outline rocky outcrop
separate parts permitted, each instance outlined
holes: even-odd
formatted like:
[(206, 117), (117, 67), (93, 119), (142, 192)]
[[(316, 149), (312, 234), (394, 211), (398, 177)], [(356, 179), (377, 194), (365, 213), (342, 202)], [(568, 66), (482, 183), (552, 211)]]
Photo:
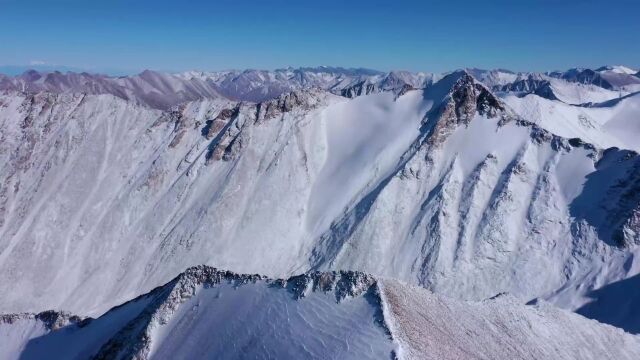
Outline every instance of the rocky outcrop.
[(296, 91), (282, 95), (274, 99), (256, 104), (240, 103), (235, 108), (222, 110), (217, 117), (208, 124), (203, 131), (207, 139), (211, 139), (206, 156), (207, 164), (217, 161), (228, 161), (234, 159), (241, 151), (246, 141), (244, 128), (251, 126), (255, 127), (288, 113), (293, 112), (305, 113), (321, 105), (328, 94), (324, 91), (319, 89)]
[(277, 98), (259, 103), (255, 105), (256, 110), (255, 123), (259, 124), (270, 119), (272, 119), (294, 110), (304, 111), (308, 111), (314, 108), (320, 104), (325, 95), (323, 95), (324, 91), (319, 89), (309, 89), (311, 90), (299, 91), (295, 91), (281, 95)]
[(435, 116), (437, 120), (429, 138), (431, 144), (441, 143), (458, 125), (468, 125), (471, 120), (478, 114), (489, 118), (493, 118), (500, 115), (503, 122), (510, 121), (513, 115), (506, 112), (506, 108), (502, 102), (483, 85), (477, 82), (471, 75), (465, 71), (458, 74), (448, 75), (459, 77), (456, 81), (440, 106), (435, 109)]
[(239, 109), (239, 105), (232, 109), (224, 109), (212, 120), (208, 120), (204, 130), (205, 136), (208, 140), (210, 140), (223, 129), (226, 124), (234, 117), (238, 115)]
[(20, 320), (33, 320), (42, 323), (47, 330), (54, 331), (70, 325), (75, 325), (79, 327), (83, 327), (90, 323), (93, 319), (91, 318), (85, 318), (62, 311), (48, 310), (36, 314), (32, 313), (4, 314), (0, 314), (0, 324), (13, 324)]
[(338, 302), (348, 297), (353, 297), (361, 295), (364, 292), (368, 291), (370, 287), (374, 286), (376, 279), (372, 276), (361, 272), (351, 271), (338, 271), (334, 272), (314, 272), (292, 277), (283, 281), (282, 280), (276, 281), (276, 284), (283, 286), (292, 292), (297, 299), (302, 298), (309, 292), (314, 291), (333, 292)]
[(362, 80), (362, 82), (341, 90), (339, 95), (350, 98), (354, 98), (359, 96), (371, 94), (379, 91), (377, 84), (368, 83)]
[(610, 189), (611, 198), (616, 198), (620, 200), (615, 203), (615, 208), (611, 209), (608, 215), (608, 220), (613, 226), (612, 240), (619, 246), (624, 247), (634, 247), (640, 245), (640, 160), (635, 153), (630, 152), (624, 161), (633, 161), (633, 164), (629, 166), (627, 173)]
[(499, 91), (529, 94), (534, 94), (550, 100), (558, 100), (549, 81), (539, 76), (529, 75), (526, 79), (522, 79), (505, 85), (499, 88)]

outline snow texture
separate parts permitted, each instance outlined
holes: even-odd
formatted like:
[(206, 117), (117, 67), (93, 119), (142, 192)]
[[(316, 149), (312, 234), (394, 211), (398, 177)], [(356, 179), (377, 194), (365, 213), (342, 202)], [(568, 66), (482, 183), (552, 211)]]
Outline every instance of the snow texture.
[[(483, 300), (505, 291), (524, 302), (538, 299), (637, 331), (637, 321), (620, 322), (634, 306), (616, 306), (604, 317), (602, 308), (616, 299), (597, 299), (599, 291), (626, 285), (640, 272), (637, 254), (640, 250), (640, 159), (637, 153), (638, 95), (634, 93), (595, 104), (571, 104), (527, 90), (496, 94), (493, 88), (528, 79), (528, 75), (495, 72), (478, 81), (469, 70), (434, 77), (396, 72), (393, 77), (365, 71), (305, 70), (308, 77), (328, 80), (320, 88), (301, 86), (286, 77), (280, 80), (294, 88), (260, 102), (239, 102), (224, 96), (169, 97), (151, 103), (145, 94), (185, 94), (183, 81), (209, 81), (215, 74), (143, 75), (146, 90), (120, 96), (111, 90), (81, 93), (71, 90), (10, 89), (0, 92), (0, 294), (0, 312), (11, 313), (63, 310), (92, 317), (171, 280), (186, 267), (203, 264), (280, 278), (311, 270), (354, 270), (401, 280), (456, 299)], [(578, 89), (576, 94), (599, 86), (584, 72), (540, 75), (534, 78)], [(375, 87), (343, 94), (346, 83), (332, 88), (335, 78), (365, 76)], [(110, 84), (139, 84), (133, 78), (104, 80)], [(25, 74), (31, 84), (47, 83), (40, 74)], [(600, 87), (606, 96), (625, 90), (620, 86)], [(279, 72), (250, 72), (263, 82)], [(566, 88), (564, 99), (579, 97)], [(250, 83), (259, 90), (264, 82)]]
[(240, 275), (203, 266), (189, 269), (167, 284), (109, 311), (96, 319), (86, 319), (79, 322), (59, 322), (57, 327), (37, 316), (4, 315), (0, 324), (0, 355), (4, 359), (39, 359), (53, 356), (66, 359), (166, 359), (235, 359), (240, 358), (325, 359), (329, 358), (354, 359), (488, 359), (503, 358), (536, 359), (635, 359), (640, 355), (640, 339), (621, 330), (545, 304), (526, 306), (507, 296), (500, 296), (480, 302), (461, 302), (438, 296), (424, 289), (403, 284), (393, 280), (381, 280), (358, 272), (311, 272), (283, 280), (275, 280), (257, 275)]

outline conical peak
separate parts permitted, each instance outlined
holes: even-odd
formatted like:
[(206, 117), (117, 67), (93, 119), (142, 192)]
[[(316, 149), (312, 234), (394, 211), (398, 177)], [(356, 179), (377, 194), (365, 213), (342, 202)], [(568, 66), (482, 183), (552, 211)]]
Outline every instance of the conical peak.
[(470, 73), (465, 70), (459, 70), (445, 77), (442, 81), (451, 84), (447, 98), (443, 100), (444, 109), (449, 108), (454, 111), (459, 123), (460, 122), (468, 123), (476, 112), (487, 117), (494, 117), (500, 112), (505, 110), (504, 104), (488, 89), (474, 78)]

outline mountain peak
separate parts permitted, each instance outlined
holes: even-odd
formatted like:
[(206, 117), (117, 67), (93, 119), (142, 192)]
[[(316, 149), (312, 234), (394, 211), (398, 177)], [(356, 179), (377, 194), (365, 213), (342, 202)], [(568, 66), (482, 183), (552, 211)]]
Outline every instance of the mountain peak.
[(596, 69), (595, 71), (600, 72), (611, 72), (621, 74), (625, 74), (632, 75), (637, 73), (638, 71), (622, 65), (606, 65)]
[(42, 78), (43, 74), (33, 69), (28, 69), (19, 76), (27, 81), (36, 81)]
[(461, 69), (449, 75), (442, 80), (446, 83), (452, 83), (448, 94), (450, 100), (445, 107), (450, 110), (448, 116), (456, 116), (458, 122), (468, 123), (477, 111), (481, 115), (486, 115), (489, 117), (495, 117), (499, 111), (505, 110), (504, 104), (483, 84), (475, 79), (471, 73), (465, 69)]
[[(296, 358), (300, 357), (377, 359), (382, 358), (525, 358), (532, 353), (541, 358), (573, 359), (578, 351), (584, 359), (616, 358), (635, 359), (640, 353), (640, 341), (634, 336), (566, 311), (556, 309), (541, 301), (533, 305), (521, 305), (516, 298), (502, 295), (476, 302), (465, 302), (438, 296), (425, 289), (352, 271), (312, 272), (284, 279), (272, 279), (259, 275), (243, 275), (206, 266), (197, 266), (189, 269), (168, 283), (110, 310), (96, 319), (72, 320), (55, 312), (28, 317), (7, 316), (12, 322), (0, 322), (0, 329), (5, 336), (0, 341), (13, 340), (0, 348), (0, 356), (34, 358), (53, 353), (62, 358), (152, 358), (159, 356), (194, 358), (255, 358), (268, 354), (276, 358)], [(213, 330), (220, 336), (210, 336)], [(531, 332), (532, 328), (546, 330)]]
[[(425, 90), (425, 96), (436, 101), (439, 105), (429, 112), (433, 114), (427, 118), (432, 125), (431, 132), (428, 142), (432, 144), (441, 144), (460, 125), (468, 126), (477, 115), (493, 118), (501, 114), (505, 115), (505, 107), (502, 101), (495, 96), (486, 86), (476, 80), (467, 70), (463, 69), (449, 74), (433, 85)], [(503, 116), (501, 123), (511, 119)]]

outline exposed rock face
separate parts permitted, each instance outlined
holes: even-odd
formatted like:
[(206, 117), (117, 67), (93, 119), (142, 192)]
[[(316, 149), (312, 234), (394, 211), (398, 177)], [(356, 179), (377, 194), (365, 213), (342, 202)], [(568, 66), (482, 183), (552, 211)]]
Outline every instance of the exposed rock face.
[(321, 104), (322, 99), (325, 97), (322, 90), (317, 89), (313, 89), (309, 91), (296, 91), (282, 95), (274, 99), (259, 103), (256, 106), (256, 117), (255, 122), (260, 123), (277, 117), (297, 109), (301, 111), (309, 111)]
[(312, 90), (310, 91), (300, 91), (284, 94), (275, 99), (256, 104), (247, 104), (239, 103), (233, 110), (225, 109), (213, 120), (207, 123), (205, 129), (207, 139), (211, 139), (206, 157), (208, 165), (215, 161), (229, 161), (233, 159), (241, 152), (246, 141), (244, 128), (259, 126), (265, 122), (293, 111), (300, 112), (308, 112), (321, 105), (323, 100), (326, 96), (322, 90)]
[(515, 81), (499, 87), (499, 91), (520, 92), (534, 93), (537, 89), (546, 85), (550, 82), (549, 81), (538, 76), (530, 75), (525, 78)]
[(449, 76), (459, 76), (445, 99), (436, 111), (438, 112), (436, 124), (429, 139), (432, 144), (443, 142), (448, 134), (452, 133), (460, 125), (468, 125), (471, 120), (478, 114), (492, 118), (496, 117), (499, 114), (503, 115), (503, 122), (510, 119), (509, 115), (505, 113), (505, 108), (501, 101), (484, 86), (476, 82), (472, 76), (465, 72), (460, 75), (455, 74)]
[(378, 91), (376, 84), (366, 83), (364, 81), (349, 87), (341, 90), (341, 95), (349, 98), (353, 98), (359, 96), (366, 95), (374, 93)]
[(607, 220), (612, 226), (613, 232), (611, 236), (613, 241), (619, 246), (624, 247), (634, 247), (640, 244), (640, 161), (636, 153), (628, 152), (620, 161), (630, 162), (627, 172), (618, 180), (609, 192), (609, 196), (619, 200), (613, 203), (615, 207), (609, 209), (608, 213)]
[(364, 292), (368, 291), (370, 287), (375, 284), (375, 277), (361, 272), (347, 271), (339, 271), (337, 272), (313, 272), (297, 276), (290, 278), (285, 282), (282, 285), (292, 291), (296, 298), (303, 298), (308, 292), (313, 291), (334, 292), (337, 302), (349, 297), (359, 296)]
[(0, 324), (13, 324), (20, 320), (31, 320), (41, 322), (47, 330), (54, 331), (69, 326), (75, 326), (82, 327), (91, 322), (92, 318), (84, 318), (65, 312), (61, 312), (52, 310), (48, 310), (36, 314), (30, 313), (8, 314), (0, 314)]
[(556, 96), (553, 91), (550, 81), (539, 76), (530, 75), (526, 78), (503, 86), (498, 90), (505, 92), (513, 92), (530, 93), (535, 94), (544, 98), (551, 100), (559, 100)]
[(224, 109), (212, 120), (208, 120), (205, 128), (206, 138), (210, 140), (223, 129), (226, 124), (234, 117), (238, 115), (239, 109), (239, 105), (233, 109)]

